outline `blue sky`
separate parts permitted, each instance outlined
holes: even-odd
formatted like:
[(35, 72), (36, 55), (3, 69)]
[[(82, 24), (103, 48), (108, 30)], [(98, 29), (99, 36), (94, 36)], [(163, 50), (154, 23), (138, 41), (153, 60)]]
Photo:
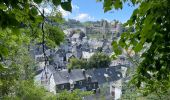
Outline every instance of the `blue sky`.
[(98, 20), (105, 19), (109, 21), (111, 21), (115, 19), (118, 20), (123, 23), (127, 21), (130, 17), (133, 11), (136, 7), (131, 7), (126, 4), (125, 3), (122, 10), (115, 10), (105, 13), (104, 14), (103, 5), (101, 2), (96, 2), (96, 0), (72, 0), (72, 9), (73, 7), (72, 13), (67, 12), (62, 10), (60, 11), (64, 14), (63, 15), (66, 19), (70, 18), (71, 19), (75, 19), (83, 22), (86, 21), (94, 21)]

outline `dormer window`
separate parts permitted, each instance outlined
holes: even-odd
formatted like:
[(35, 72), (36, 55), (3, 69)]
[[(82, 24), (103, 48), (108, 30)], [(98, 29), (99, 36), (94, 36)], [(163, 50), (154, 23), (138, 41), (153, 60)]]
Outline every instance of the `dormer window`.
[(70, 84), (70, 88), (73, 89), (74, 88), (74, 84)]
[(70, 79), (69, 81), (70, 85), (70, 89), (71, 87), (73, 90), (74, 86), (74, 81)]
[(110, 71), (109, 70), (109, 68), (106, 68), (106, 72)]
[(109, 75), (108, 74), (104, 74), (105, 77), (108, 78), (109, 78)]
[(108, 82), (109, 80), (109, 75), (108, 74), (104, 74), (104, 78), (105, 77)]
[(119, 77), (122, 75), (118, 74), (116, 75)]
[(91, 81), (91, 76), (88, 76), (87, 79), (89, 81)]

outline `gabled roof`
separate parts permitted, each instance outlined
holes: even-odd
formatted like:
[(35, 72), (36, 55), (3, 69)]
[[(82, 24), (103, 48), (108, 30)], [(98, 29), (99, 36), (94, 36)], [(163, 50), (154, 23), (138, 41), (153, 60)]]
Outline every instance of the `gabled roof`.
[(82, 69), (75, 69), (71, 70), (70, 74), (67, 69), (62, 70), (58, 71), (53, 68), (52, 67), (51, 65), (50, 67), (48, 67), (51, 71), (53, 73), (54, 79), (56, 85), (62, 84), (69, 83), (71, 79), (73, 82), (77, 81), (84, 80), (89, 77), (91, 77), (91, 81), (94, 82), (99, 82), (97, 83), (102, 84), (108, 82), (112, 82), (118, 80), (122, 78), (122, 76), (121, 72), (117, 71), (116, 71), (115, 67), (104, 68), (92, 69), (86, 70), (85, 75), (83, 73)]
[(54, 76), (54, 78), (56, 85), (60, 84), (69, 83), (70, 80), (75, 81), (73, 82), (83, 80), (85, 79), (85, 76), (83, 74), (81, 69), (77, 69), (71, 70), (70, 74), (66, 68), (65, 70), (57, 71), (53, 74)]

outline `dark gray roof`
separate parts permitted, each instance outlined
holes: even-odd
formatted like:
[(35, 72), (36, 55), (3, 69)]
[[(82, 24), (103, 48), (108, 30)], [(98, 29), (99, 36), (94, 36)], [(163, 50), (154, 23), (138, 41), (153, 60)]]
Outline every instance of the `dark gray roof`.
[(57, 71), (52, 75), (54, 75), (54, 79), (56, 84), (60, 84), (69, 83), (69, 81), (70, 79), (74, 81), (74, 82), (77, 81), (84, 80), (85, 78), (83, 74), (81, 69), (74, 69), (70, 71), (72, 72), (68, 73), (68, 70), (64, 69), (66, 70)]
[(109, 80), (108, 81), (110, 82), (115, 81), (121, 78), (122, 78), (122, 76), (121, 72), (117, 71), (116, 71), (114, 67), (108, 67), (110, 68), (106, 68), (92, 69), (94, 70), (91, 69), (86, 71), (86, 74), (90, 76), (91, 76), (92, 80), (92, 81), (96, 81), (97, 80), (99, 84), (103, 84), (103, 83), (107, 82), (106, 77), (105, 78), (104, 73), (106, 76), (106, 74), (110, 77), (108, 78)]
[(60, 57), (65, 57), (65, 53), (66, 55), (65, 51), (66, 50), (64, 50), (60, 48), (61, 49), (57, 49), (59, 50), (55, 53), (60, 55), (58, 56)]
[[(117, 72), (115, 67), (110, 67), (108, 68), (103, 68), (93, 69), (85, 70), (87, 71), (85, 73), (86, 77), (91, 77), (91, 81), (94, 82), (98, 82), (100, 84), (107, 83), (105, 82), (110, 82), (118, 80), (122, 78), (122, 73), (118, 71)], [(70, 74), (67, 69), (66, 69), (59, 71), (54, 69), (53, 66), (48, 66), (49, 70), (50, 69), (54, 76), (54, 78), (56, 85), (62, 84), (69, 83), (69, 80), (71, 80), (75, 82), (76, 81), (85, 80), (85, 77), (83, 73), (82, 69), (75, 69), (71, 70)], [(108, 80), (106, 79), (106, 75), (110, 76), (109, 77)]]

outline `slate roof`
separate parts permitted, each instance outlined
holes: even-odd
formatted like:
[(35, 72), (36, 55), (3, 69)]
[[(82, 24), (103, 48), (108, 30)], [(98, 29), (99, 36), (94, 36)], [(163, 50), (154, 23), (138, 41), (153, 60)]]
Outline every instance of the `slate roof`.
[(98, 47), (102, 47), (103, 43), (102, 41), (90, 40), (88, 42), (90, 46), (91, 47), (97, 49)]
[(77, 39), (81, 36), (78, 34), (72, 34), (74, 35), (70, 38), (77, 38)]
[[(94, 69), (90, 69), (85, 71), (85, 77), (82, 70), (83, 69), (75, 69), (71, 70), (70, 74), (67, 69), (61, 70), (62, 71), (53, 70), (55, 69), (51, 66), (49, 67), (48, 67), (51, 71), (53, 74), (56, 85), (62, 84), (69, 83), (70, 80), (74, 81), (73, 82), (77, 81), (84, 80), (89, 77), (91, 77), (91, 81), (94, 82), (98, 82), (98, 84), (102, 84), (108, 82), (112, 82), (118, 80), (122, 78), (122, 76), (121, 72), (117, 71), (116, 71), (115, 67), (103, 68)], [(106, 76), (108, 76), (109, 77), (107, 81)]]
[(57, 54), (59, 54), (59, 57), (65, 57), (65, 53), (66, 54), (64, 50), (62, 49), (58, 49), (56, 53)]
[(81, 69), (77, 69), (71, 70), (71, 71), (69, 74), (67, 69), (65, 69), (65, 70), (57, 71), (53, 74), (54, 76), (54, 78), (56, 85), (67, 83), (69, 83), (69, 80), (73, 80), (74, 82), (77, 81), (84, 80), (85, 78), (83, 74)]
[(122, 78), (122, 76), (121, 72), (117, 71), (116, 71), (114, 67), (108, 67), (110, 68), (106, 68), (92, 69), (94, 70), (90, 69), (86, 71), (86, 74), (92, 77), (92, 81), (96, 81), (96, 79), (99, 84), (103, 84), (103, 83), (107, 82), (105, 75), (108, 75), (109, 76), (109, 80), (108, 81), (110, 82), (115, 81), (121, 78)]

